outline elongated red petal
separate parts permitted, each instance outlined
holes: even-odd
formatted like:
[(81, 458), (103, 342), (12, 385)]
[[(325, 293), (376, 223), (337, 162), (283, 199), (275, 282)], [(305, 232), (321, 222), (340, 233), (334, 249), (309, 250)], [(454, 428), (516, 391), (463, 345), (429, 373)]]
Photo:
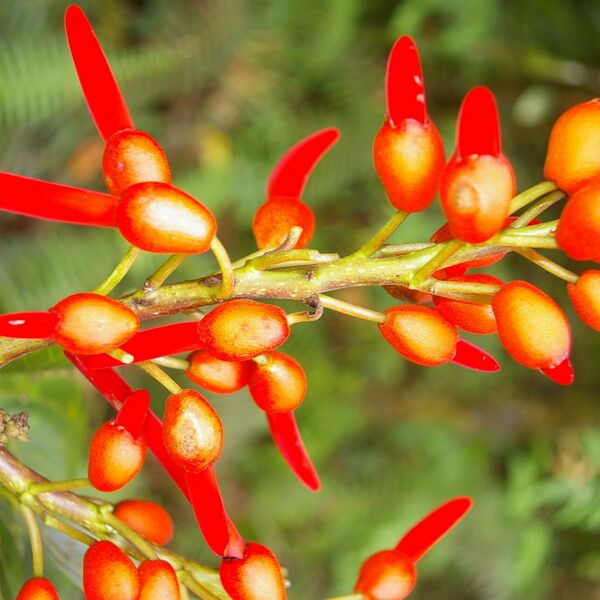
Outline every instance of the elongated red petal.
[(394, 44), (388, 58), (386, 74), (386, 89), (387, 113), (393, 127), (398, 125), (405, 119), (413, 119), (423, 124), (427, 122), (427, 115), (423, 76), (417, 48), (413, 40), (408, 36), (402, 36)]
[(134, 128), (134, 124), (124, 99), (106, 57), (88, 20), (83, 11), (78, 6), (72, 5), (67, 10), (65, 16), (65, 29), (70, 50), (84, 96), (92, 117), (101, 136), (106, 140), (118, 131)]
[[(199, 340), (198, 331), (198, 321), (166, 325), (145, 330), (138, 333), (120, 348), (134, 357), (133, 363), (149, 360), (163, 356), (196, 350), (204, 346)], [(79, 357), (89, 369), (101, 369), (112, 367), (125, 366), (122, 362), (106, 354), (86, 356)]]
[(494, 95), (487, 87), (479, 86), (469, 91), (463, 101), (458, 118), (457, 131), (457, 148), (456, 152), (459, 159), (474, 155), (486, 155), (499, 156), (501, 152), (501, 137), (498, 111)]
[(572, 364), (569, 358), (567, 357), (558, 365), (556, 367), (543, 369), (541, 370), (543, 374), (556, 383), (563, 385), (570, 385), (574, 382), (575, 376)]
[(58, 322), (58, 317), (54, 313), (45, 311), (37, 311), (33, 312), (29, 312), (11, 313), (0, 315), (0, 336), (15, 338), (44, 339), (51, 338)]
[(270, 200), (278, 197), (295, 198), (301, 198), (309, 176), (316, 165), (329, 148), (339, 139), (340, 131), (334, 128), (328, 128), (319, 131), (305, 138), (290, 148), (281, 158), (273, 169), (268, 180), (266, 188), (267, 199)]
[(119, 198), (112, 195), (44, 181), (3, 172), (0, 172), (0, 210), (42, 219), (92, 226), (110, 227), (115, 225), (115, 215)]
[(320, 487), (320, 483), (317, 471), (313, 465), (303, 443), (293, 411), (292, 412), (278, 413), (267, 414), (267, 419), (274, 442), (282, 455), (294, 473), (301, 482), (312, 491), (317, 491)]
[(122, 427), (129, 432), (134, 439), (138, 439), (143, 435), (150, 404), (150, 396), (146, 390), (137, 390), (127, 397), (120, 409), (114, 421), (116, 425)]
[(422, 558), (427, 551), (435, 544), (466, 514), (473, 504), (472, 500), (467, 497), (458, 497), (446, 502), (430, 513), (409, 530), (400, 540), (395, 550), (406, 555), (415, 563)]
[(495, 372), (501, 369), (500, 365), (493, 357), (477, 346), (461, 339), (456, 346), (456, 352), (452, 362), (463, 367), (479, 371), (490, 372)]

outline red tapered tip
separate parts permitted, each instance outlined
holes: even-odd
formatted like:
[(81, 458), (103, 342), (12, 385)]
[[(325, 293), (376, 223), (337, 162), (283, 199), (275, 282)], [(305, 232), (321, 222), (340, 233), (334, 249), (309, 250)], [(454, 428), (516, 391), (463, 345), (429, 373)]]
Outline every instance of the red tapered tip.
[(501, 137), (498, 111), (494, 95), (487, 87), (479, 86), (469, 91), (463, 101), (458, 118), (457, 129), (457, 154), (459, 159), (474, 155), (486, 155), (499, 156), (501, 152)]
[(70, 50), (80, 83), (84, 95), (91, 115), (101, 136), (107, 141), (114, 133), (126, 129), (134, 129), (134, 124), (126, 103), (105, 55), (93, 30), (85, 14), (79, 6), (71, 5), (65, 13), (65, 29)]
[(42, 339), (46, 339), (51, 338), (58, 322), (58, 317), (53, 313), (45, 311), (30, 312), (12, 313), (0, 315), (0, 336), (15, 338)]
[(563, 361), (553, 368), (549, 368), (541, 369), (541, 372), (554, 382), (558, 384), (567, 386), (573, 384), (575, 377), (574, 370), (570, 360), (567, 356)]
[(395, 549), (397, 551), (405, 554), (416, 563), (435, 544), (469, 511), (473, 503), (472, 499), (468, 497), (458, 497), (446, 502), (430, 513), (409, 530), (400, 540)]
[(414, 119), (425, 125), (427, 121), (427, 115), (423, 76), (417, 48), (413, 40), (408, 36), (402, 36), (394, 44), (388, 58), (386, 73), (386, 96), (388, 116), (393, 126), (396, 126), (405, 119)]
[(303, 139), (289, 149), (285, 153), (274, 167), (267, 182), (266, 191), (267, 199), (270, 200), (279, 197), (295, 198), (299, 199), (302, 195), (309, 176), (319, 161), (330, 147), (339, 139), (340, 133), (338, 129), (328, 128), (319, 131)]
[(475, 345), (460, 338), (456, 346), (456, 352), (452, 362), (463, 367), (478, 371), (489, 372), (495, 372), (502, 369), (496, 360), (482, 349)]
[(115, 419), (115, 425), (122, 427), (128, 431), (134, 439), (140, 438), (144, 433), (146, 418), (147, 418), (150, 404), (150, 398), (149, 393), (145, 390), (137, 390), (127, 397)]

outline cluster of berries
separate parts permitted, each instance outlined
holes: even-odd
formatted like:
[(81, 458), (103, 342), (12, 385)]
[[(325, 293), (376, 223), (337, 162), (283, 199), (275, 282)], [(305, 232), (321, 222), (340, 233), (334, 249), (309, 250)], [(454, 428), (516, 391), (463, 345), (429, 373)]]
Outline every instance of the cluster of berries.
[[(279, 562), (269, 549), (243, 540), (225, 510), (213, 467), (223, 448), (223, 423), (207, 399), (194, 389), (181, 389), (171, 378), (161, 378), (170, 392), (162, 421), (151, 411), (148, 392), (129, 388), (115, 368), (138, 362), (150, 373), (157, 374), (155, 360), (187, 351), (184, 372), (193, 383), (213, 393), (231, 393), (247, 386), (256, 405), (265, 412), (275, 444), (295, 474), (310, 490), (319, 488), (319, 479), (302, 442), (293, 412), (306, 396), (307, 378), (299, 362), (276, 350), (288, 338), (294, 320), (279, 307), (249, 299), (227, 297), (200, 320), (142, 330), (135, 308), (99, 293), (78, 293), (66, 298), (47, 311), (0, 315), (0, 335), (17, 338), (51, 339), (118, 412), (115, 418), (98, 429), (90, 444), (88, 478), (99, 491), (114, 491), (128, 484), (141, 469), (149, 447), (191, 503), (208, 546), (223, 559), (220, 572), (223, 587), (234, 600), (282, 600), (287, 596)], [(477, 334), (496, 333), (513, 359), (566, 385), (574, 379), (569, 357), (572, 336), (565, 314), (549, 296), (524, 280), (505, 283), (489, 275), (466, 272), (502, 260), (507, 248), (475, 259), (460, 261), (460, 248), (482, 244), (515, 227), (525, 236), (535, 232), (535, 214), (514, 218), (515, 173), (502, 150), (498, 113), (493, 94), (481, 86), (467, 93), (458, 116), (456, 151), (446, 163), (441, 137), (427, 113), (422, 74), (417, 50), (409, 37), (401, 37), (392, 48), (387, 69), (387, 116), (374, 141), (374, 164), (392, 205), (403, 215), (424, 210), (439, 192), (447, 223), (431, 237), (440, 250), (406, 285), (386, 287), (391, 294), (408, 302), (371, 315), (386, 340), (409, 361), (430, 367), (450, 362), (485, 371), (499, 370), (497, 362), (482, 350), (459, 337), (458, 328)], [(67, 39), (87, 104), (106, 145), (102, 168), (109, 195), (0, 172), (0, 209), (35, 217), (93, 226), (116, 227), (133, 247), (149, 252), (186, 255), (219, 250), (216, 219), (204, 205), (172, 185), (169, 164), (159, 144), (145, 132), (136, 130), (122, 95), (91, 26), (80, 8), (71, 6), (66, 13)], [(570, 195), (556, 230), (556, 242), (571, 258), (600, 260), (600, 100), (594, 100), (571, 109), (558, 120), (551, 136), (544, 175)], [(315, 216), (301, 198), (307, 179), (317, 162), (339, 137), (337, 129), (324, 129), (295, 144), (276, 165), (267, 184), (267, 199), (254, 216), (253, 229), (258, 247), (268, 251), (283, 244), (292, 228), (302, 229), (293, 248), (306, 248), (315, 229)], [(415, 562), (468, 511), (472, 501), (463, 497), (448, 502), (419, 522), (393, 549), (375, 554), (363, 564), (355, 590), (367, 600), (403, 600), (415, 586)], [(176, 573), (165, 561), (144, 561), (138, 567), (110, 541), (100, 541), (89, 548), (84, 561), (84, 589), (87, 599), (180, 598)], [(600, 271), (590, 270), (569, 282), (568, 291), (577, 312), (588, 325), (600, 331)], [(169, 518), (152, 508), (128, 505), (115, 514), (157, 544), (166, 543), (172, 529)], [(58, 598), (53, 586), (42, 578), (27, 581), (18, 598)], [(455, 284), (458, 294), (435, 295), (435, 282)], [(476, 301), (469, 296), (488, 289), (487, 302)]]

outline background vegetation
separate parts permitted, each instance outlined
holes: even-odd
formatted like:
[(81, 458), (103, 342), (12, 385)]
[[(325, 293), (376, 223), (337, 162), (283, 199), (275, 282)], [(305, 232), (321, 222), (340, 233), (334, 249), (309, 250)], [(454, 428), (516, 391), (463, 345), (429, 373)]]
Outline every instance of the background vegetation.
[[(328, 314), (318, 324), (299, 326), (285, 348), (306, 366), (311, 391), (298, 415), (305, 439), (323, 477), (323, 490), (315, 496), (298, 486), (271, 445), (263, 417), (244, 394), (211, 398), (226, 423), (226, 450), (219, 467), (228, 505), (245, 535), (274, 547), (290, 570), (292, 599), (310, 600), (351, 591), (359, 563), (374, 550), (391, 546), (406, 527), (438, 503), (456, 494), (472, 494), (477, 503), (467, 522), (424, 561), (414, 599), (459, 600), (575, 600), (600, 597), (600, 422), (598, 408), (600, 339), (573, 319), (577, 382), (566, 390), (511, 362), (493, 338), (482, 341), (504, 364), (500, 374), (480, 375), (451, 365), (427, 370), (406, 363), (382, 341), (374, 325)], [(568, 106), (597, 95), (600, 82), (600, 4), (591, 0), (405, 0), (397, 3), (384, 0), (81, 0), (108, 51), (139, 127), (157, 136), (171, 157), (176, 184), (194, 194), (219, 214), (222, 239), (235, 257), (252, 250), (251, 217), (263, 198), (263, 186), (270, 167), (284, 149), (304, 135), (324, 126), (339, 126), (344, 137), (315, 173), (306, 194), (321, 223), (313, 245), (323, 251), (350, 251), (385, 219), (390, 210), (371, 165), (370, 146), (383, 114), (383, 76), (386, 54), (398, 34), (413, 34), (421, 49), (431, 112), (451, 149), (455, 116), (463, 94), (475, 84), (488, 84), (497, 94), (502, 113), (505, 147), (517, 170), (520, 190), (540, 180), (547, 136), (554, 120)], [(0, 166), (4, 170), (103, 190), (98, 166), (103, 148), (82, 101), (62, 33), (63, 0), (0, 2)], [(46, 308), (66, 294), (94, 287), (117, 261), (125, 245), (115, 233), (43, 223), (0, 213), (0, 311)], [(84, 475), (87, 440), (110, 412), (53, 349), (13, 364), (0, 374), (0, 406), (31, 412), (32, 441), (12, 447), (29, 465), (53, 479)], [(117, 497), (150, 497), (169, 507), (178, 525), (174, 548), (216, 565), (194, 528), (192, 513), (152, 460), (138, 480)], [(21, 523), (0, 503), (0, 598), (13, 598), (20, 582), (29, 574), (29, 550)], [(82, 597), (77, 587), (80, 550), (50, 535), (51, 571), (67, 600)], [(514, 256), (495, 269), (499, 276), (531, 278), (567, 306), (564, 286)], [(438, 207), (409, 219), (396, 239), (423, 240), (443, 222)], [(353, 290), (339, 296), (380, 309), (394, 302), (380, 290)], [(158, 261), (152, 257), (141, 260), (120, 290), (132, 289)], [(177, 277), (195, 277), (211, 267), (210, 258), (191, 258)], [(153, 387), (158, 410), (165, 394)]]

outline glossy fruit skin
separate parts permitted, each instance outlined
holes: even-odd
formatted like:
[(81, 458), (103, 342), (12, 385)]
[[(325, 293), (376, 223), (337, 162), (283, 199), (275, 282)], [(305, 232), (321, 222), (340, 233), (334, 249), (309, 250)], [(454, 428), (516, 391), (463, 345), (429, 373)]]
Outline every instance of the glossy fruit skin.
[(216, 461), (221, 452), (223, 444), (223, 427), (220, 419), (212, 407), (202, 395), (192, 390), (185, 390), (169, 397), (166, 404), (163, 422), (163, 439), (166, 451), (175, 463), (186, 471), (196, 473), (205, 470)]
[(42, 578), (32, 578), (25, 582), (21, 588), (15, 600), (60, 600), (57, 592), (54, 586), (48, 579)]
[(144, 463), (147, 452), (147, 446), (144, 438), (134, 439), (129, 432), (109, 421), (101, 426), (96, 432), (92, 438), (89, 449), (88, 476), (93, 486), (97, 489), (104, 492), (110, 492), (121, 488), (128, 484), (138, 474)]
[(279, 562), (272, 552), (264, 546), (254, 543), (248, 543), (242, 559), (230, 559), (226, 558), (222, 561), (220, 569), (220, 577), (224, 588), (233, 600), (285, 600), (287, 596)]
[(258, 248), (275, 247), (281, 245), (292, 227), (297, 226), (304, 230), (294, 248), (305, 248), (310, 242), (314, 234), (316, 223), (315, 215), (311, 208), (300, 199), (282, 197), (268, 200), (259, 207), (253, 219), (252, 227)]
[(568, 322), (562, 310), (551, 297), (527, 282), (523, 281), (514, 281), (505, 285), (493, 298), (492, 305), (496, 319), (500, 341), (511, 356), (518, 362), (530, 368), (537, 369), (551, 368), (557, 366), (568, 356), (571, 345), (571, 335)]
[(567, 291), (572, 304), (577, 314), (582, 321), (591, 328), (600, 332), (600, 271), (596, 270), (587, 270), (582, 273), (576, 283), (571, 283), (567, 284)]
[(544, 176), (555, 183), (561, 189), (569, 193), (575, 192), (600, 174), (600, 97), (586, 102), (575, 105), (562, 114), (553, 126), (550, 136), (544, 168)]
[(101, 541), (91, 545), (84, 557), (83, 566), (83, 588), (86, 600), (137, 600), (140, 588), (138, 571), (130, 558), (126, 555), (114, 544), (108, 541)]
[(555, 237), (559, 246), (571, 258), (578, 260), (600, 260), (600, 176), (588, 184), (570, 196), (562, 211), (557, 228)]
[(161, 560), (145, 560), (139, 565), (140, 593), (138, 600), (180, 600), (180, 590), (178, 580), (175, 572), (173, 568), (168, 562)]
[(55, 342), (66, 350), (78, 354), (86, 355), (103, 353), (116, 349), (131, 338), (138, 331), (140, 322), (138, 316), (133, 311), (116, 300), (98, 294), (88, 293), (80, 293), (66, 297), (49, 310), (60, 317), (52, 337)]
[[(467, 302), (438, 296), (434, 296), (434, 304), (440, 314), (449, 321), (465, 331), (478, 334), (491, 334), (497, 331), (496, 321), (491, 304), (472, 302)], [(448, 281), (452, 281), (502, 286), (503, 282), (497, 278), (486, 274), (473, 274), (449, 278)]]
[(268, 413), (285, 412), (291, 411), (298, 407), (304, 400), (307, 388), (307, 378), (304, 370), (298, 362), (290, 356), (279, 352), (271, 352), (265, 355), (267, 361), (265, 365), (252, 362), (249, 390), (254, 402), (263, 410)]
[(425, 366), (435, 366), (443, 364), (451, 360), (456, 352), (456, 345), (458, 341), (458, 334), (455, 326), (442, 317), (434, 308), (420, 305), (402, 305), (389, 308), (385, 312), (387, 318), (385, 322), (379, 325), (380, 330), (385, 339), (401, 354), (409, 361)]
[(164, 183), (146, 182), (129, 186), (123, 194), (116, 213), (116, 224), (123, 236), (133, 245), (145, 251), (157, 253), (177, 253), (192, 254), (203, 253), (209, 248), (217, 228), (215, 217), (206, 207), (191, 196), (175, 187)]
[(357, 583), (353, 591), (364, 594), (365, 600), (402, 600), (408, 596), (415, 587), (416, 579), (416, 571), (414, 563), (404, 554), (391, 550), (384, 550), (373, 555), (366, 560), (361, 567)]
[(516, 185), (514, 173), (510, 164), (504, 155), (499, 156), (483, 155), (471, 155), (459, 160), (453, 155), (443, 172), (440, 190), (440, 199), (453, 236), (468, 243), (480, 243), (486, 241), (501, 230), (509, 214), (511, 200), (515, 193)]
[(442, 139), (433, 122), (429, 121), (423, 124), (414, 119), (405, 119), (395, 128), (386, 120), (375, 137), (373, 148), (373, 158), (376, 171), (384, 186), (391, 204), (397, 209), (409, 212), (418, 212), (428, 207), (434, 198), (438, 190), (444, 165), (444, 149)]
[(161, 182), (167, 184), (171, 184), (171, 176), (169, 164), (166, 155), (156, 140), (143, 131), (128, 129), (116, 133), (109, 138), (106, 145), (102, 161), (102, 171), (108, 189), (112, 194), (120, 195), (132, 185), (143, 182)]
[(213, 393), (226, 394), (236, 392), (247, 385), (250, 375), (250, 364), (246, 361), (225, 361), (215, 357), (207, 350), (199, 350), (187, 357), (191, 365), (185, 372), (186, 376), (192, 381), (202, 388)]
[(174, 527), (171, 517), (166, 510), (154, 502), (144, 500), (132, 499), (122, 501), (117, 504), (114, 509), (113, 514), (136, 532), (158, 545), (165, 545), (172, 539)]
[(216, 307), (200, 321), (198, 328), (199, 338), (211, 354), (225, 361), (237, 361), (250, 359), (274, 349), (283, 343), (289, 335), (289, 325), (287, 321), (285, 312), (281, 308), (252, 300), (242, 299), (226, 301)]

